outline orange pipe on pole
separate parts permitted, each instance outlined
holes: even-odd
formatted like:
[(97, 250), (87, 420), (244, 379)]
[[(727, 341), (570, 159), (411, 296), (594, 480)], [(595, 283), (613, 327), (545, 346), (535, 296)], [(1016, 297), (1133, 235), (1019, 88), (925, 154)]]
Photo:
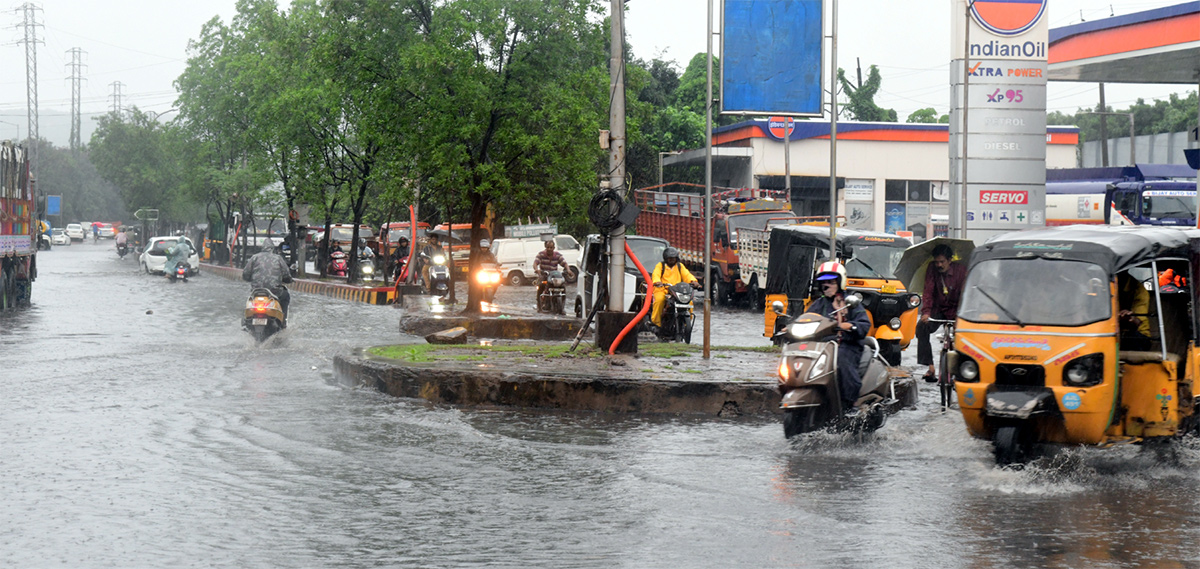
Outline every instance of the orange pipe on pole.
[(609, 355), (614, 355), (617, 347), (631, 330), (641, 323), (645, 316), (649, 311), (652, 303), (653, 289), (653, 285), (650, 274), (649, 274), (626, 242), (624, 246), (626, 254), (634, 263), (641, 273), (647, 285), (646, 293), (642, 309), (638, 312), (637, 317), (627, 324), (627, 325), (618, 335), (610, 347)]

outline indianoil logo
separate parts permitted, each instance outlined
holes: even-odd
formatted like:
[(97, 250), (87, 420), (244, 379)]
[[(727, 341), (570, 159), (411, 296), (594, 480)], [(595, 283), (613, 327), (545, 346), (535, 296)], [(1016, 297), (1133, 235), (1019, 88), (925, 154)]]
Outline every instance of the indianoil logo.
[(997, 35), (1012, 36), (1023, 34), (1037, 24), (1043, 15), (1046, 9), (1047, 0), (977, 0), (972, 4), (971, 12), (975, 20), (980, 26)]

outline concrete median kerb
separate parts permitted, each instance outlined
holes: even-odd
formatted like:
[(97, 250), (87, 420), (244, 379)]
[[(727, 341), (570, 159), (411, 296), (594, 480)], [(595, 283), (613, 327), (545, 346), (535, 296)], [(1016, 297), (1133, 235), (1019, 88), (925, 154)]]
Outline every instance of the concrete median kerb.
[(653, 344), (636, 356), (610, 357), (591, 346), (585, 345), (570, 353), (568, 344), (522, 342), (492, 346), (414, 344), (365, 348), (335, 357), (335, 374), (343, 384), (373, 388), (396, 397), (424, 399), (431, 402), (474, 407), (504, 407), (626, 413), (711, 415), (768, 415), (777, 413), (780, 398), (774, 373), (778, 355), (773, 350), (736, 348), (716, 350), (724, 357), (703, 360), (697, 347), (674, 344)]

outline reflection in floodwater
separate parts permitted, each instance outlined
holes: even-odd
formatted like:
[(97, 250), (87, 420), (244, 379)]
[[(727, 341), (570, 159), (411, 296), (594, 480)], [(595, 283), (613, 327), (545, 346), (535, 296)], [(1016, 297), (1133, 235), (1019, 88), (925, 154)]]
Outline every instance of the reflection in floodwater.
[[(995, 469), (986, 443), (968, 438), (958, 414), (938, 412), (934, 390), (924, 391), (920, 409), (894, 415), (886, 427), (864, 442), (822, 432), (785, 442), (778, 419), (713, 420), (453, 409), (332, 385), (331, 357), (344, 349), (399, 341), (396, 310), (295, 293), (292, 326), (260, 347), (238, 327), (246, 287), (206, 275), (177, 286), (142, 274), (104, 247), (56, 248), (41, 259), (34, 308), (0, 316), (5, 393), (0, 420), (0, 567), (435, 567), (489, 565), (507, 567), (1044, 567), (1196, 566), (1199, 446), (1187, 442), (1172, 465), (1136, 448), (1061, 451), (1020, 472)], [(719, 311), (713, 325), (734, 343), (761, 342), (761, 314)]]

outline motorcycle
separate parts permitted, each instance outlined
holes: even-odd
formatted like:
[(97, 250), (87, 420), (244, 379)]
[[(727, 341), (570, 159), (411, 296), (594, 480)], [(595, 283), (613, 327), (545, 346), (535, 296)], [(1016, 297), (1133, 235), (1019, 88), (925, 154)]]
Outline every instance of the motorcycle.
[(116, 246), (117, 251), (119, 258), (123, 259), (128, 252), (128, 247), (126, 243), (121, 243)]
[(693, 328), (695, 319), (693, 305), (696, 290), (688, 283), (682, 282), (674, 285), (660, 285), (668, 287), (662, 319), (662, 327), (650, 327), (661, 341), (690, 343)]
[(172, 283), (182, 280), (183, 282), (187, 282), (188, 275), (191, 269), (190, 264), (186, 262), (179, 262), (173, 270), (166, 271), (166, 275)]
[(347, 277), (348, 273), (348, 259), (346, 254), (340, 250), (336, 250), (330, 254), (330, 261), (326, 273), (330, 276)]
[(542, 284), (537, 306), (539, 312), (545, 312), (553, 314), (564, 314), (566, 291), (566, 281), (563, 272), (557, 269), (542, 273)]
[(476, 274), (476, 281), (482, 288), (482, 301), (489, 303), (493, 303), (498, 288), (503, 277), (497, 266), (490, 263), (488, 263), (481, 266)]
[(446, 264), (446, 258), (444, 254), (440, 253), (434, 254), (431, 259), (423, 253), (422, 255), (429, 264), (428, 269), (428, 280), (426, 287), (428, 294), (439, 296), (444, 298), (449, 294), (450, 278), (450, 271)]
[(253, 335), (256, 341), (261, 343), (275, 333), (286, 327), (286, 318), (283, 313), (280, 301), (269, 289), (257, 288), (252, 290), (245, 306), (243, 322), (243, 328)]
[[(880, 356), (878, 343), (873, 336), (867, 336), (858, 369), (862, 378), (862, 385), (853, 410), (843, 409), (837, 372), (838, 350), (836, 321), (814, 313), (804, 313), (781, 326), (776, 335), (785, 345), (778, 370), (779, 388), (782, 394), (781, 407), (784, 411), (784, 433), (787, 438), (822, 429), (859, 434), (870, 433), (882, 427), (888, 415), (900, 409), (895, 386), (889, 375), (887, 362)], [(848, 307), (861, 303), (861, 296), (851, 294), (846, 297)], [(771, 307), (778, 315), (783, 316), (783, 303), (776, 300)]]
[(362, 279), (367, 280), (373, 279), (376, 271), (374, 255), (369, 253), (370, 249), (360, 250), (359, 257), (359, 271)]

